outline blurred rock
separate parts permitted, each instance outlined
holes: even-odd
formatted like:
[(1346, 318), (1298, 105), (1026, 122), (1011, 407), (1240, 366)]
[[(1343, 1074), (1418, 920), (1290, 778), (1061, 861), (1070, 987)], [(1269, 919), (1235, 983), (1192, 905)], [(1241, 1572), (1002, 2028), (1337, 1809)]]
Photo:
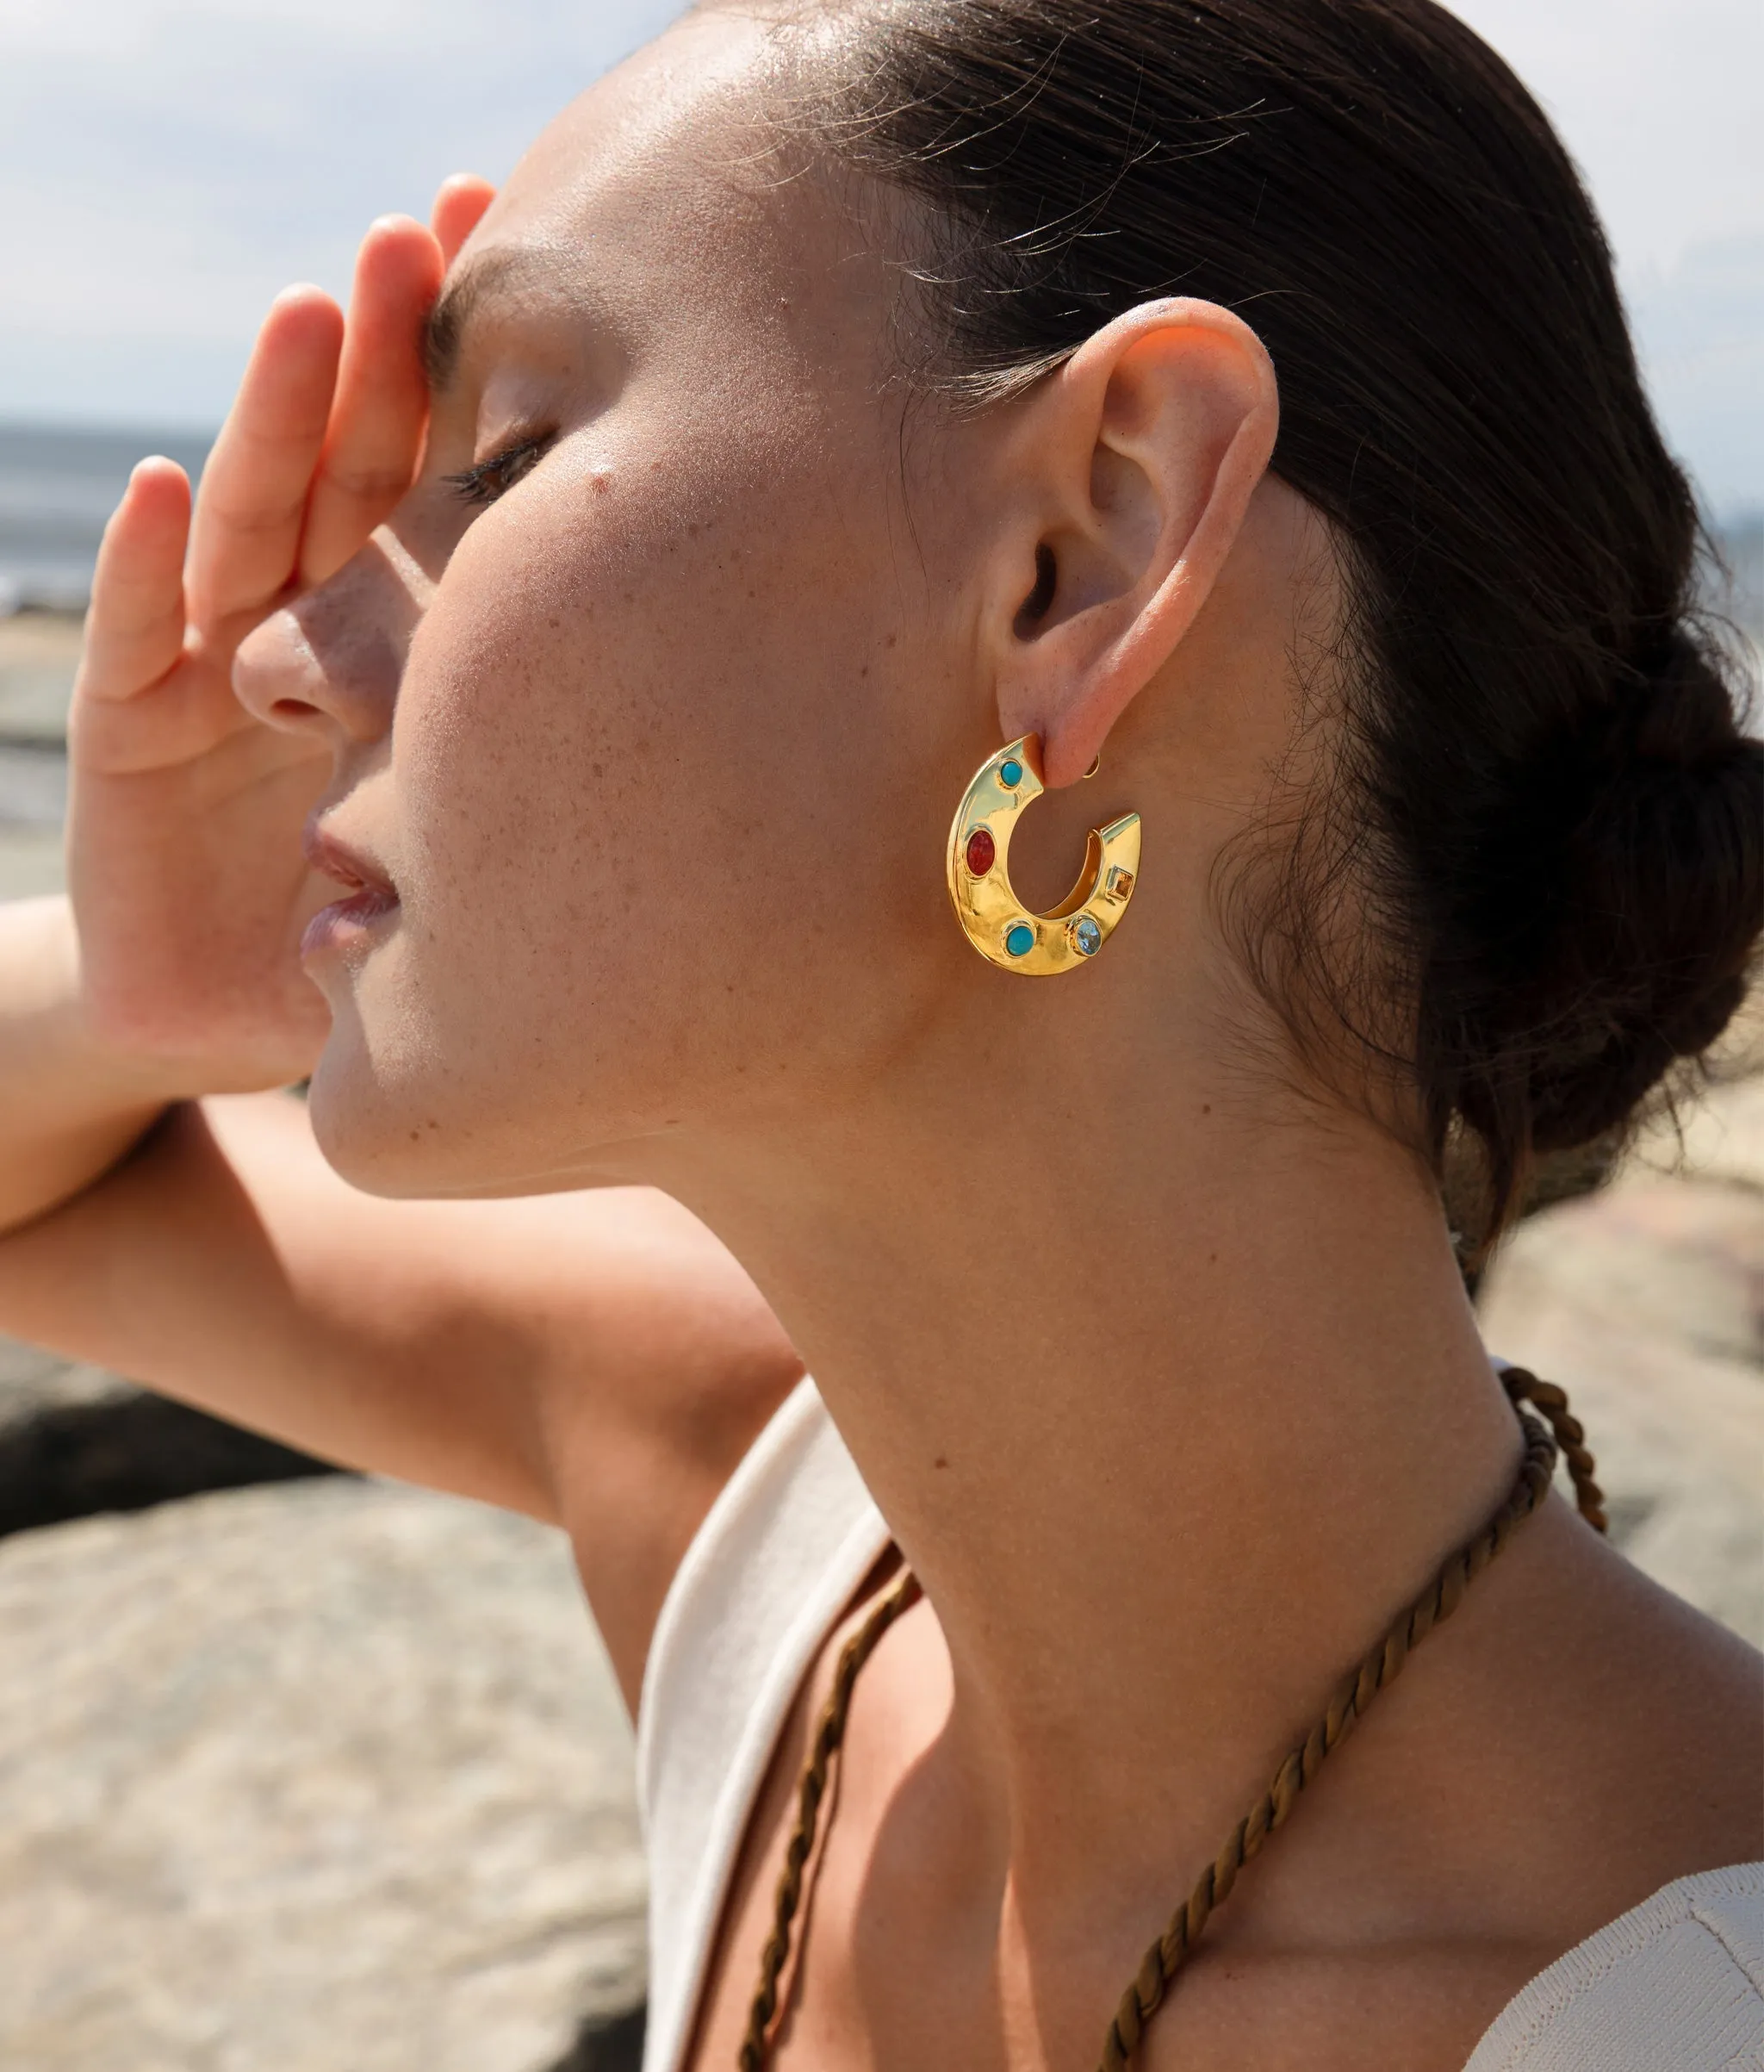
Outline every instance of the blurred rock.
[(1668, 1118), (1650, 1129), (1637, 1145), (1624, 1174), (1624, 1184), (1631, 1186), (1657, 1177), (1680, 1174), (1705, 1182), (1714, 1182), (1764, 1192), (1764, 1072), (1755, 1076), (1716, 1085), (1675, 1123)]
[(101, 1371), (65, 1360), (57, 1353), (0, 1336), (0, 1432), (50, 1409), (90, 1404), (133, 1392), (129, 1385)]
[(568, 2054), (550, 2069), (550, 2072), (641, 2072), (647, 2022), (647, 2008), (640, 2006), (625, 2014), (604, 2019), (592, 2019), (585, 2023)]
[(639, 2028), (630, 2012), (642, 1998), (643, 1873), (632, 1801), (629, 1728), (559, 1534), (485, 1508), (376, 1482), (337, 1479), (228, 1494), (11, 1537), (0, 1547), (0, 2063), (27, 2072), (627, 2072)]
[(99, 1370), (71, 1365), (46, 1352), (0, 1338), (0, 1535), (110, 1511), (132, 1511), (197, 1493), (332, 1473), (329, 1467), (293, 1449), (130, 1385)]
[(1642, 1569), (1761, 1646), (1764, 1643), (1764, 1080), (1747, 1077), (1714, 1086), (1678, 1130), (1652, 1130), (1606, 1192), (1548, 1210), (1523, 1225), (1500, 1254), (1479, 1301), (1484, 1332), (1491, 1349), (1562, 1384), (1586, 1426), (1612, 1505), (1613, 1535)]

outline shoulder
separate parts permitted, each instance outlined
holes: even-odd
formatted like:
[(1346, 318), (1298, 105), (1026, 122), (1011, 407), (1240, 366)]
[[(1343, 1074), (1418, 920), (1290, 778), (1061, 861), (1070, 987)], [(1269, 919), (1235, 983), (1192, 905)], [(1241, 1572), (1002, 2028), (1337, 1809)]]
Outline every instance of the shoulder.
[(1501, 1612), (1500, 1645), (1453, 1695), (1477, 1749), (1454, 1743), (1457, 1760), (1482, 1759), (1478, 1773), (1491, 1794), (1503, 1777), (1528, 1812), (1522, 1832), (1489, 1828), (1481, 1862), (1494, 1918), (1513, 1944), (1559, 1951), (1693, 1876), (1764, 1857), (1760, 1750), (1764, 1747), (1764, 1660), (1751, 1646), (1655, 1584), (1555, 1503), (1536, 1519), (1532, 1538), (1488, 1604)]
[(1465, 2072), (1718, 2072), (1764, 2062), (1764, 1864), (1752, 1863), (1697, 1874), (1668, 1886), (1570, 1951), (1519, 1994), (1482, 2038)]
[(638, 1791), (649, 1853), (651, 1963), (649, 2063), (673, 2065), (684, 2046), (753, 1814), (775, 1770), (780, 1741), (829, 1638), (890, 1545), (889, 1533), (814, 1387), (804, 1379), (772, 1419), (717, 1496), (680, 1565), (656, 1627), (643, 1686), (637, 1730)]
[(635, 1707), (658, 1616), (689, 1548), (724, 1489), (803, 1377), (802, 1361), (759, 1291), (721, 1241), (679, 1204), (648, 1189), (619, 1189), (548, 1202), (543, 1255), (536, 1256), (527, 1291), (537, 1412), (558, 1517), (570, 1535), (589, 1599), (629, 1702)]
[(639, 1793), (652, 1828), (667, 1824), (727, 1780), (725, 1774), (766, 1753), (811, 1660), (845, 1605), (890, 1541), (886, 1528), (810, 1379), (793, 1389), (723, 1487), (680, 1563), (658, 1621), (643, 1682), (638, 1722)]

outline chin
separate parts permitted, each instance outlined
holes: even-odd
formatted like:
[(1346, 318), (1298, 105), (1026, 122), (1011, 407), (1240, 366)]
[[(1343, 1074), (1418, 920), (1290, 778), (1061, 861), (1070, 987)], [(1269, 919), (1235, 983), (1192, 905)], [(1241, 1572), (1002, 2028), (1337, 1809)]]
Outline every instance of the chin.
[[(318, 1148), (339, 1176), (363, 1192), (393, 1199), (494, 1199), (630, 1184), (643, 1175), (629, 1169), (632, 1154), (658, 1133), (653, 1122), (600, 1132), (583, 1114), (583, 1102), (555, 1091), (549, 1101), (531, 1088), (526, 1107), (510, 1104), (506, 1068), (481, 1081), (438, 1061), (451, 1053), (439, 1042), (388, 1042), (364, 1027), (345, 999), (312, 1078), (308, 1099), (309, 1118)], [(553, 1116), (561, 1110), (576, 1117), (571, 1151), (561, 1156)]]
[(417, 1198), (443, 1192), (438, 1156), (423, 1141), (436, 1135), (410, 1123), (401, 1126), (391, 1104), (362, 1085), (361, 1075), (334, 1058), (329, 1046), (314, 1074), (308, 1097), (308, 1110), (314, 1138), (326, 1160), (344, 1180), (363, 1192), (391, 1198)]
[(353, 1017), (339, 1016), (312, 1079), (307, 1104), (314, 1136), (323, 1155), (339, 1176), (363, 1192), (393, 1198), (423, 1198), (492, 1192), (495, 1184), (463, 1169), (461, 1148), (474, 1142), (474, 1133), (450, 1112), (450, 1090), (434, 1074), (391, 1067), (370, 1049)]
[(322, 1154), (339, 1176), (363, 1192), (390, 1198), (432, 1198), (494, 1192), (499, 1175), (474, 1170), (492, 1135), (483, 1128), (486, 1117), (448, 1061), (464, 1048), (458, 1037), (434, 1029), (421, 997), (409, 985), (402, 961), (382, 952), (317, 974), (332, 1010), (332, 1029), (312, 1078), (307, 1105), (314, 1134)]

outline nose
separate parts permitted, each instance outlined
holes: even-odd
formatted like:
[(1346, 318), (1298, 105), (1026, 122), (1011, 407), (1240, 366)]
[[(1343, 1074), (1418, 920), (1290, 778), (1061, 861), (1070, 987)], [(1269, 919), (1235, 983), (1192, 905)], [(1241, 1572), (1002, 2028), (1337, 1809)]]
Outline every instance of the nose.
[(420, 611), (385, 556), (371, 544), (324, 585), (270, 616), (243, 640), (234, 656), (233, 682), (238, 700), (258, 719), (283, 731), (322, 735), (334, 750), (367, 746), (382, 738), (390, 728), (409, 635)]

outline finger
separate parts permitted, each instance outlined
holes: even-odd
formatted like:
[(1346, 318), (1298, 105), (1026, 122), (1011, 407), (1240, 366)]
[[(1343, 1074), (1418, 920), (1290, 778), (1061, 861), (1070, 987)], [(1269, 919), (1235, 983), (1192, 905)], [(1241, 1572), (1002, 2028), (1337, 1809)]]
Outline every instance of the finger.
[(188, 476), (175, 462), (158, 457), (145, 460), (134, 469), (121, 501), (107, 525), (100, 547), (85, 627), (76, 695), (83, 699), (119, 702), (159, 681), (183, 656), (185, 626), (183, 573), (190, 523), (191, 492)]
[(204, 469), (196, 505), (187, 582), (191, 618), (202, 625), (267, 609), (295, 577), (309, 488), (321, 451), (336, 386), (345, 323), (336, 303), (314, 287), (286, 289), (273, 303), (258, 337), (236, 401)]
[(444, 267), (439, 245), (430, 230), (408, 218), (388, 217), (371, 227), (360, 252), (331, 420), (309, 501), (300, 552), (299, 581), (307, 586), (322, 582), (352, 557), (408, 490), (420, 461), (430, 400), (421, 352), (421, 323), (439, 289)]
[(441, 247), (444, 264), (450, 266), (496, 196), (494, 185), (475, 174), (461, 173), (450, 176), (439, 189), (432, 214), (432, 229)]

